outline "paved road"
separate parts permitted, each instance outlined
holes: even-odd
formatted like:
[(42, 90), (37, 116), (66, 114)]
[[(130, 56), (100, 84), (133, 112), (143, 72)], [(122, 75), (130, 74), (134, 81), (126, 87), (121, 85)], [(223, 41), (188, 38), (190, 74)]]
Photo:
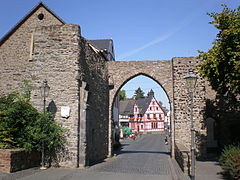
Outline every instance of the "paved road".
[(179, 176), (179, 172), (172, 162), (169, 156), (168, 147), (164, 143), (164, 135), (146, 135), (134, 141), (130, 139), (124, 140), (123, 144), (123, 148), (120, 152), (116, 152), (116, 157), (110, 158), (103, 162), (95, 165), (83, 170), (77, 169), (51, 169), (43, 171), (36, 170), (29, 173), (24, 173), (10, 177), (10, 175), (6, 180), (10, 179), (29, 180), (156, 180), (164, 180), (183, 179), (183, 175)]
[(133, 174), (166, 175), (171, 175), (171, 168), (169, 162), (169, 153), (165, 144), (164, 143), (164, 135), (159, 135), (147, 135), (140, 138), (135, 141), (128, 139), (123, 142), (123, 148), (118, 154), (117, 152), (117, 157), (112, 159), (106, 163), (100, 164), (95, 167), (93, 166), (91, 169), (98, 172), (108, 172), (129, 173)]

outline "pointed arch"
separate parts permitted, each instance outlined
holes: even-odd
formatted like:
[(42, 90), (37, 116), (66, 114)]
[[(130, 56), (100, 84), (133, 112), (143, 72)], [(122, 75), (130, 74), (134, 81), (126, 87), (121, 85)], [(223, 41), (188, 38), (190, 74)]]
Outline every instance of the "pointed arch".
[[(169, 100), (171, 115), (171, 119), (173, 119), (173, 85), (172, 70), (172, 66), (171, 61), (109, 61), (108, 63), (107, 61), (109, 77), (113, 85), (109, 92), (109, 155), (112, 155), (112, 148), (113, 126), (113, 110), (114, 100), (122, 87), (130, 80), (140, 75), (143, 75), (151, 79), (157, 83), (163, 89)], [(172, 155), (174, 156), (174, 151), (172, 151)], [(174, 134), (172, 136), (174, 139)]]
[(155, 78), (148, 74), (141, 72), (138, 73), (130, 77), (126, 77), (126, 80), (124, 81), (123, 82), (118, 88), (116, 91), (112, 100), (113, 101), (109, 103), (112, 104), (113, 104), (115, 99), (116, 99), (116, 97), (121, 89), (122, 89), (123, 86), (133, 79), (139, 76), (141, 76), (141, 75), (146, 77), (158, 84), (163, 90), (164, 91), (166, 96), (167, 96), (169, 102), (170, 104), (170, 94), (168, 94), (166, 90), (159, 81), (158, 82)]

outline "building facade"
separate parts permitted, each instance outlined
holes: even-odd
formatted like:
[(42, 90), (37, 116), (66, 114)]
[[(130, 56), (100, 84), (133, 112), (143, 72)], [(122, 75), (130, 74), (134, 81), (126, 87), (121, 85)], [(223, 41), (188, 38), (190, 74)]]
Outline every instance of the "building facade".
[(165, 120), (166, 114), (154, 96), (154, 93), (152, 89), (148, 94), (148, 96), (144, 98), (135, 101), (132, 111), (129, 115), (129, 127), (136, 130), (137, 132), (146, 133), (157, 133), (164, 132), (165, 126)]
[[(50, 92), (46, 102), (47, 107), (53, 114), (55, 121), (59, 122), (67, 130), (66, 135), (67, 143), (62, 152), (58, 154), (58, 162), (60, 166), (69, 167), (77, 167), (89, 165), (93, 162), (104, 159), (108, 156), (109, 148), (108, 130), (109, 126), (108, 120), (109, 94), (108, 77), (106, 61), (114, 60), (114, 54), (108, 59), (106, 44), (112, 44), (112, 40), (107, 39), (92, 45), (95, 41), (88, 42), (81, 34), (81, 28), (77, 25), (67, 24), (53, 12), (44, 3), (39, 3), (12, 29), (0, 40), (0, 78), (1, 82), (0, 91), (1, 96), (8, 94), (14, 91), (20, 91), (20, 84), (25, 80), (29, 80), (31, 87), (32, 85), (31, 98), (32, 105), (42, 112), (43, 100), (41, 97), (39, 88), (42, 82), (46, 79), (50, 87)], [(65, 107), (71, 110), (68, 118), (61, 116), (61, 110)], [(96, 104), (102, 104), (97, 107)]]
[(129, 126), (129, 115), (132, 110), (133, 106), (134, 106), (135, 100), (131, 99), (126, 100), (120, 101), (119, 102), (119, 126), (123, 128), (128, 128)]

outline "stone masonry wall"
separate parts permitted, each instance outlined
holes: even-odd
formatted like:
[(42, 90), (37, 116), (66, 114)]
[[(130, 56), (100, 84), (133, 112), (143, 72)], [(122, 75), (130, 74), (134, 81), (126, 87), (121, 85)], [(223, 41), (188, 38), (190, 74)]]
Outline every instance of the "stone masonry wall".
[(187, 95), (187, 90), (185, 81), (184, 77), (187, 73), (190, 67), (198, 77), (195, 91), (194, 92), (194, 99), (193, 104), (194, 102), (193, 113), (193, 118), (195, 122), (196, 135), (196, 139), (198, 156), (206, 156), (206, 129), (203, 125), (204, 119), (204, 114), (206, 103), (206, 94), (205, 85), (206, 81), (199, 76), (197, 69), (201, 62), (201, 60), (197, 58), (193, 57), (185, 57), (181, 58), (172, 58), (173, 64), (173, 75), (174, 91), (173, 89), (174, 95), (174, 102), (175, 132), (176, 142), (183, 145), (190, 150), (191, 134), (190, 110), (189, 107), (190, 103), (189, 99)]
[(198, 77), (197, 86), (194, 93), (194, 110), (193, 108), (195, 124), (197, 141), (197, 151), (199, 156), (205, 156), (206, 152), (206, 129), (204, 126), (204, 115), (206, 104), (206, 89), (205, 91), (206, 84), (206, 80), (201, 78), (198, 73), (197, 69), (201, 62), (201, 60), (197, 58), (193, 57), (185, 57), (183, 58), (174, 58), (170, 61), (130, 61), (124, 62), (120, 61), (108, 62), (109, 77), (109, 81), (114, 84), (114, 88), (110, 92), (110, 108), (109, 110), (111, 119), (111, 108), (114, 98), (122, 86), (130, 79), (135, 77), (140, 74), (145, 75), (153, 79), (159, 83), (164, 89), (169, 99), (171, 106), (171, 116), (173, 119), (174, 124), (172, 124), (172, 127), (175, 132), (175, 139), (177, 143), (181, 144), (186, 147), (190, 150), (191, 134), (190, 129), (190, 111), (189, 107), (190, 103), (189, 99), (187, 95), (187, 89), (185, 83), (184, 77), (187, 73), (190, 68), (194, 69), (194, 73), (196, 73)]
[[(34, 58), (33, 60), (35, 64), (31, 69), (31, 73), (34, 78), (44, 79), (45, 77), (49, 82), (49, 86), (52, 86), (48, 100), (50, 107), (54, 112), (56, 111), (55, 119), (63, 124), (63, 126), (69, 130), (68, 136), (67, 155), (68, 163), (65, 162), (61, 165), (68, 166), (72, 166), (87, 165), (92, 162), (104, 159), (107, 154), (108, 136), (108, 85), (107, 70), (103, 56), (98, 51), (94, 51), (79, 33), (80, 30), (78, 26), (74, 25), (66, 25), (62, 26), (52, 26), (37, 28), (35, 32), (36, 38), (34, 42)], [(79, 106), (82, 107), (84, 102), (79, 103), (79, 89), (81, 85), (81, 81), (87, 83), (86, 89), (88, 92), (87, 106), (86, 113), (86, 129), (79, 129), (79, 127), (85, 120), (79, 117)], [(78, 141), (81, 136), (79, 136), (80, 131), (86, 131), (86, 152), (85, 156), (86, 162), (82, 164), (81, 159), (78, 159), (81, 148)], [(71, 116), (67, 119), (60, 117), (60, 106), (70, 106), (71, 110)], [(41, 105), (41, 101), (37, 95), (38, 91), (39, 90), (33, 91), (33, 96), (36, 101), (35, 106)], [(54, 110), (51, 106), (56, 107), (58, 110)]]
[(81, 64), (83, 68), (82, 71), (84, 72), (83, 81), (87, 82), (89, 94), (88, 95), (87, 106), (88, 104), (86, 117), (87, 125), (87, 139), (88, 147), (87, 156), (90, 163), (97, 161), (102, 160), (108, 155), (108, 128), (109, 116), (108, 112), (109, 102), (108, 76), (108, 70), (106, 66), (106, 61), (103, 56), (99, 51), (94, 50), (90, 45), (86, 44), (85, 48), (86, 56), (86, 62)]
[[(67, 129), (66, 133), (67, 141), (65, 152), (62, 152), (61, 156), (59, 156), (60, 165), (70, 167), (78, 167), (78, 161), (77, 157), (79, 152), (78, 147), (78, 121), (79, 123), (78, 114), (79, 113), (78, 106), (79, 102), (78, 91), (78, 82), (76, 78), (79, 70), (79, 62), (81, 47), (79, 46), (80, 36), (80, 28), (76, 25), (54, 25), (56, 26), (37, 27), (34, 32), (34, 44), (33, 59), (28, 63), (32, 63), (31, 67), (28, 71), (31, 77), (31, 82), (33, 87), (31, 97), (34, 106), (41, 110), (43, 106), (43, 98), (40, 96), (39, 87), (44, 79), (46, 79), (51, 89), (49, 95), (46, 100), (46, 104), (48, 108), (53, 114), (57, 122), (61, 123), (63, 127)], [(70, 117), (68, 118), (61, 117), (61, 108), (65, 106), (70, 107)]]
[[(78, 109), (78, 83), (75, 78), (79, 68), (78, 65), (80, 50), (79, 43), (80, 31), (79, 26), (71, 25), (65, 25), (44, 8), (41, 7), (20, 25), (15, 31), (0, 47), (0, 69), (1, 73), (0, 76), (1, 82), (0, 94), (2, 95), (7, 94), (13, 91), (19, 90), (19, 84), (21, 84), (23, 80), (30, 80), (30, 84), (33, 86), (32, 95), (32, 99), (33, 105), (42, 111), (43, 107), (43, 101), (40, 95), (39, 87), (44, 79), (48, 80), (48, 83), (51, 88), (49, 97), (47, 99), (47, 104), (49, 108), (54, 114), (55, 120), (64, 124), (63, 126), (68, 130), (68, 142), (66, 154), (61, 155), (61, 161), (67, 161), (61, 165), (75, 167), (77, 166), (77, 155), (78, 151), (77, 140), (77, 131), (78, 121), (77, 117)], [(71, 109), (71, 113), (70, 118), (67, 119), (60, 116), (61, 106), (69, 106)], [(38, 14), (43, 13), (45, 17), (41, 20), (38, 19)]]
[[(29, 72), (26, 70), (33, 64), (29, 63), (30, 58), (30, 54), (31, 42), (32, 33), (36, 27), (40, 26), (57, 25), (63, 24), (51, 14), (42, 7), (40, 7), (37, 11), (22, 24), (0, 47), (0, 65), (1, 63), (0, 70), (0, 95), (3, 95), (19, 89), (19, 84), (25, 79), (31, 79)], [(41, 13), (45, 14), (44, 15), (44, 20), (39, 20), (37, 16)]]
[(171, 66), (171, 62), (169, 61), (109, 61), (108, 64), (108, 68), (110, 81), (112, 80), (114, 84), (114, 89), (111, 90), (110, 95), (110, 103), (112, 104), (115, 97), (117, 93), (125, 83), (131, 79), (139, 75), (144, 75), (156, 81), (165, 91), (170, 101), (172, 98), (172, 84), (171, 73), (172, 71)]
[[(87, 165), (91, 162), (101, 160), (107, 156), (108, 150), (108, 81), (107, 70), (104, 57), (98, 50), (91, 46), (81, 37), (79, 25), (65, 25), (50, 13), (44, 7), (40, 7), (18, 27), (0, 47), (0, 80), (0, 95), (4, 95), (14, 91), (19, 90), (19, 86), (23, 80), (29, 80), (32, 87), (31, 101), (36, 108), (42, 111), (43, 107), (43, 99), (41, 98), (39, 88), (43, 80), (46, 79), (50, 87), (50, 93), (46, 100), (47, 107), (53, 114), (56, 121), (62, 124), (67, 130), (67, 143), (65, 151), (58, 155), (61, 166), (74, 167), (81, 165)], [(83, 81), (87, 84), (86, 92), (89, 92), (87, 102), (81, 101), (80, 92)], [(61, 117), (61, 107), (69, 106), (71, 110), (69, 119)], [(80, 109), (87, 106), (86, 113), (86, 119), (80, 119)], [(45, 14), (42, 20), (37, 19), (40, 13)], [(80, 155), (84, 156), (85, 160), (81, 161)]]

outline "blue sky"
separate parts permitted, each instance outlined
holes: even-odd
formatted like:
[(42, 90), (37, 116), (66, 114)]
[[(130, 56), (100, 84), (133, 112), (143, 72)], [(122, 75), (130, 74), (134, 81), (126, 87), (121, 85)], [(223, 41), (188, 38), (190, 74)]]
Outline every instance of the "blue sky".
[[(99, 39), (112, 38), (114, 43), (116, 59), (125, 61), (134, 60), (169, 60), (173, 57), (185, 57), (198, 55), (197, 50), (207, 51), (212, 45), (212, 43), (218, 31), (211, 25), (207, 23), (212, 20), (207, 14), (207, 12), (220, 12), (222, 9), (221, 4), (225, 4), (232, 8), (237, 8), (240, 4), (240, 0), (43, 0), (43, 2), (67, 23), (80, 25), (82, 34), (87, 39)], [(41, 1), (35, 0), (1, 0), (0, 13), (0, 36), (1, 38), (22, 18), (36, 5)], [(148, 82), (144, 84), (140, 76), (135, 83), (143, 89), (148, 89), (156, 85)], [(131, 84), (127, 91), (129, 97), (132, 94), (130, 93), (136, 87)], [(156, 88), (156, 96), (161, 93)], [(127, 83), (124, 87), (127, 88)], [(163, 103), (166, 105), (167, 101)]]

